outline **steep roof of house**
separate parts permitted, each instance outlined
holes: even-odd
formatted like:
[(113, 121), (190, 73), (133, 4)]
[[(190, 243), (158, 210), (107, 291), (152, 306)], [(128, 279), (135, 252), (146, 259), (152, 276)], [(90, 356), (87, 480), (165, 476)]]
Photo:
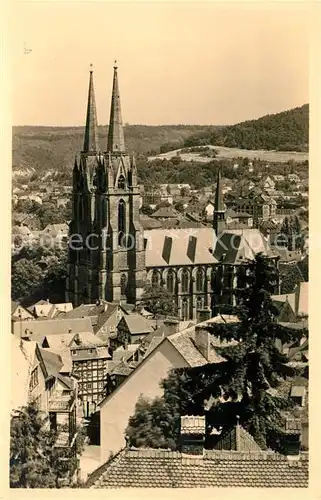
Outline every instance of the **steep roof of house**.
[(128, 364), (124, 361), (120, 361), (110, 372), (111, 375), (116, 375), (127, 376), (132, 372), (132, 368), (130, 368)]
[(39, 342), (41, 342), (44, 337), (48, 335), (60, 334), (88, 332), (94, 333), (90, 319), (91, 318), (68, 318), (58, 316), (60, 317), (53, 319), (41, 319), (17, 322), (12, 324), (12, 333), (18, 336), (23, 336), (28, 332), (30, 336), (30, 339)]
[(125, 316), (121, 319), (127, 324), (129, 330), (131, 334), (138, 334), (149, 333), (153, 330), (151, 325), (151, 321), (142, 316), (143, 315), (133, 313)]
[[(122, 306), (117, 302), (109, 302), (105, 301), (101, 304), (82, 304), (63, 315), (58, 316), (64, 318), (90, 318), (91, 323), (93, 326), (95, 334), (101, 329), (104, 324), (112, 315), (116, 309)], [(121, 308), (125, 315), (126, 311), (122, 308)]]
[(40, 347), (40, 352), (48, 374), (56, 378), (58, 376), (59, 372), (63, 365), (62, 359), (60, 355), (53, 352), (48, 349), (41, 349)]
[(93, 473), (87, 482), (87, 486), (95, 489), (132, 487), (137, 488), (165, 488), (230, 487), (279, 487), (304, 488), (308, 487), (308, 456), (303, 453), (298, 461), (290, 461), (285, 457), (272, 452), (260, 451), (251, 453), (247, 452), (206, 450), (203, 455), (184, 455), (178, 452), (159, 449), (125, 449)]
[[(219, 363), (226, 360), (215, 352), (215, 346), (223, 347), (217, 340), (216, 345), (214, 345), (216, 340), (210, 337), (210, 345), (209, 360), (207, 360), (197, 347), (195, 343), (195, 329), (207, 326), (209, 322), (205, 321), (196, 325), (194, 325), (186, 329), (170, 335), (166, 337), (154, 337), (158, 339), (154, 344), (153, 349), (149, 349), (149, 352), (145, 354), (136, 367), (137, 369), (142, 363), (146, 363), (155, 350), (165, 341), (170, 343), (182, 357), (187, 365), (191, 367), (196, 367), (205, 365), (209, 363)], [(116, 391), (115, 391), (103, 399), (99, 404), (104, 404), (104, 402), (112, 398)], [(213, 317), (212, 323), (224, 321), (219, 315), (216, 320)], [(125, 381), (117, 387), (117, 391), (122, 390), (122, 385), (127, 382)], [(135, 368), (129, 376), (130, 377), (135, 376)], [(232, 322), (235, 321), (235, 317), (230, 317)], [(113, 355), (115, 359), (116, 350)], [(123, 353), (119, 350), (120, 355)]]
[(74, 335), (71, 343), (73, 344), (73, 348), (81, 348), (102, 347), (106, 347), (107, 343), (107, 342), (101, 339), (95, 335), (91, 332), (81, 332)]
[(164, 337), (165, 336), (154, 336), (149, 343), (145, 353), (144, 356), (145, 359), (162, 341)]
[(147, 230), (161, 228), (162, 226), (161, 222), (156, 220), (149, 216), (144, 214), (140, 214), (139, 219), (142, 226), (144, 230)]
[(293, 293), (289, 294), (273, 295), (271, 297), (273, 301), (277, 303), (284, 302), (288, 301), (296, 315), (300, 316), (301, 315), (307, 316), (309, 311), (308, 304), (309, 286), (309, 282), (300, 282), (296, 287)]
[(181, 215), (179, 212), (172, 207), (171, 206), (169, 207), (161, 207), (152, 214), (151, 217), (168, 218), (172, 218), (176, 219), (180, 217)]
[(210, 346), (209, 359), (206, 358), (197, 347), (195, 342), (196, 336), (196, 327), (195, 325), (185, 330), (178, 332), (167, 337), (167, 340), (172, 344), (185, 360), (190, 367), (195, 367), (204, 365), (210, 363), (219, 363), (225, 361), (223, 357), (217, 354), (211, 342), (210, 341)]

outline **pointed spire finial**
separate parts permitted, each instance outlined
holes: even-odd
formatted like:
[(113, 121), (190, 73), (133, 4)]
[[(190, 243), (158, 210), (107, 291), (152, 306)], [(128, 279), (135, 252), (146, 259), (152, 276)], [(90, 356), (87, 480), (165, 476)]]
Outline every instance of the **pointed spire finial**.
[(90, 64), (89, 88), (88, 93), (87, 113), (86, 118), (86, 125), (85, 130), (83, 152), (87, 153), (91, 152), (93, 153), (97, 153), (99, 149), (98, 142), (98, 128), (96, 106), (94, 89), (93, 76), (92, 64)]
[(94, 64), (90, 63), (90, 73), (94, 72), (93, 71), (93, 65)]
[(108, 136), (107, 148), (107, 152), (116, 153), (125, 153), (125, 145), (123, 128), (121, 112), (121, 107), (119, 90), (117, 70), (117, 66), (114, 66), (113, 87), (112, 91), (111, 106)]
[(117, 61), (115, 58), (114, 63), (114, 69), (117, 69)]
[(225, 210), (224, 204), (223, 201), (223, 196), (221, 186), (221, 174), (220, 170), (218, 170), (217, 179), (216, 189), (215, 196), (215, 211), (218, 212), (224, 212)]

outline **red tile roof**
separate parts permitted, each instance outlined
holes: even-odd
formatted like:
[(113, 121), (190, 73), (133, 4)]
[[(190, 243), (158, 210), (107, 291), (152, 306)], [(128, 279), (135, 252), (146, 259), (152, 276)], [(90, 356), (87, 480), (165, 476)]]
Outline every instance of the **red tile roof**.
[(185, 455), (175, 451), (148, 449), (125, 449), (108, 462), (92, 473), (87, 482), (87, 486), (98, 489), (111, 488), (181, 488), (214, 487), (280, 487), (303, 488), (308, 487), (308, 454), (302, 454), (298, 460), (291, 460), (284, 456), (271, 452), (262, 451), (256, 452), (248, 452), (205, 450), (203, 455)]

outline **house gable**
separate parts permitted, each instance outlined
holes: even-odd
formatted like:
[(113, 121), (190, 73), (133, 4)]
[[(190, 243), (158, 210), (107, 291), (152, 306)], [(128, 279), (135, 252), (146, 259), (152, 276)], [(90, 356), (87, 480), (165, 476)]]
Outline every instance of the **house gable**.
[(130, 416), (134, 414), (135, 406), (140, 395), (144, 397), (153, 398), (161, 396), (163, 392), (159, 382), (167, 376), (170, 369), (175, 368), (181, 368), (189, 366), (183, 357), (175, 347), (165, 337), (160, 343), (113, 392), (100, 403), (101, 452), (101, 461), (107, 461), (110, 452), (118, 452), (125, 444), (125, 431), (127, 427)]

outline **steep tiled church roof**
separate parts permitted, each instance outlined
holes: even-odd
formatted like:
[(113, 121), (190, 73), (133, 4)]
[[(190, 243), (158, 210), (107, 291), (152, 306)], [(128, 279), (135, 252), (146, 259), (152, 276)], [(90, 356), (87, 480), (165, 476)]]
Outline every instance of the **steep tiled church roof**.
[(175, 266), (197, 264), (207, 264), (216, 263), (216, 259), (212, 255), (210, 251), (214, 243), (214, 231), (210, 228), (196, 228), (194, 229), (157, 229), (148, 231), (144, 231), (144, 237), (146, 241), (146, 267)]
[(225, 487), (280, 487), (303, 488), (308, 487), (308, 457), (302, 454), (299, 460), (290, 460), (286, 457), (272, 452), (248, 452), (205, 450), (203, 455), (184, 455), (179, 452), (165, 450), (145, 449), (125, 449), (91, 475), (87, 483), (88, 487), (97, 488), (170, 488)]

